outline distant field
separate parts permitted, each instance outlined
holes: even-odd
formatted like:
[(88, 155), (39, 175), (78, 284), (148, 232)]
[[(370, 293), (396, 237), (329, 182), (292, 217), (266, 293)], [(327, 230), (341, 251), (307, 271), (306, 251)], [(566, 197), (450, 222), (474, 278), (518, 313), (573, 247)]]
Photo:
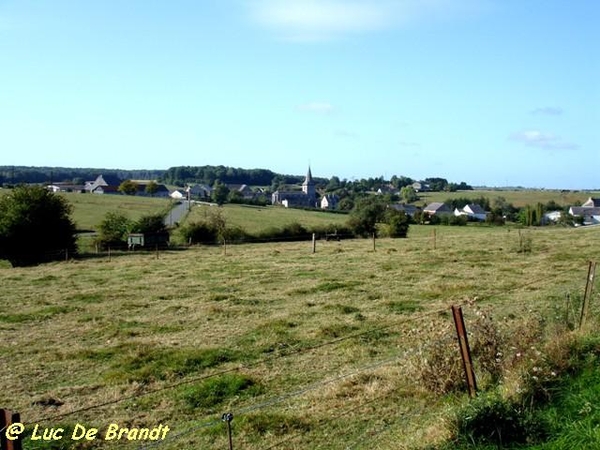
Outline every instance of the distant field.
[[(316, 211), (308, 211), (296, 209), (272, 206), (263, 207), (231, 204), (226, 204), (221, 209), (227, 221), (228, 225), (238, 226), (243, 228), (249, 233), (255, 233), (270, 227), (280, 227), (296, 222), (306, 227), (331, 224), (343, 224), (348, 220), (348, 215)], [(209, 216), (211, 210), (218, 208), (217, 206), (199, 205), (195, 205), (187, 218), (187, 222), (192, 222), (202, 220)]]
[(117, 195), (103, 195), (72, 193), (63, 193), (59, 195), (63, 195), (73, 206), (73, 218), (78, 229), (83, 230), (94, 230), (104, 218), (108, 212), (116, 212), (121, 213), (134, 220), (144, 215), (165, 212), (168, 210), (171, 200), (162, 198), (157, 198)]
[[(130, 427), (169, 424), (172, 438), (160, 443), (160, 449), (197, 448), (207, 450), (227, 448), (227, 435), (220, 415), (233, 411), (234, 448), (253, 450), (272, 448), (325, 450), (424, 448), (446, 437), (445, 419), (452, 408), (466, 401), (463, 395), (441, 397), (423, 389), (414, 366), (433, 342), (456, 342), (448, 309), (451, 304), (463, 304), (468, 327), (477, 317), (471, 304), (481, 305), (505, 331), (523, 329), (539, 315), (564, 321), (567, 294), (574, 305), (581, 296), (586, 279), (588, 259), (596, 258), (600, 228), (578, 229), (555, 228), (520, 230), (498, 227), (436, 227), (436, 245), (433, 249), (432, 227), (413, 226), (407, 239), (378, 239), (375, 252), (369, 239), (318, 243), (316, 255), (311, 254), (309, 243), (287, 243), (232, 246), (225, 255), (220, 247), (200, 247), (161, 253), (123, 253), (27, 268), (0, 269), (0, 363), (4, 369), (0, 392), (0, 406), (21, 412), (23, 422), (70, 428), (79, 423), (104, 429), (113, 422)], [(256, 215), (271, 224), (270, 210), (237, 207), (223, 208), (229, 214)], [(123, 441), (118, 444), (99, 440), (83, 448), (140, 448), (144, 443)], [(517, 253), (522, 239), (530, 243), (531, 253)], [(598, 315), (598, 294), (594, 294), (592, 318)], [(25, 449), (48, 448), (26, 441)]]
[(600, 197), (600, 192), (570, 191), (564, 192), (556, 190), (474, 190), (472, 191), (446, 192), (427, 192), (419, 194), (420, 199), (416, 204), (421, 204), (425, 205), (434, 202), (443, 202), (447, 200), (462, 197), (472, 198), (483, 197), (489, 198), (491, 202), (498, 197), (503, 197), (510, 203), (517, 207), (522, 207), (528, 204), (535, 204), (539, 202), (544, 204), (552, 200), (560, 205), (565, 206), (580, 205), (591, 196)]

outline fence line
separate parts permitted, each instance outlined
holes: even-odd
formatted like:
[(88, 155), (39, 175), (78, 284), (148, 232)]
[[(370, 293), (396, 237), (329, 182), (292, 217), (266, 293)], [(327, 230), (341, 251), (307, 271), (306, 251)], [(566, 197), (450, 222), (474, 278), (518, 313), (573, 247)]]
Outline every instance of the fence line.
[[(328, 341), (322, 343), (266, 358), (228, 369), (221, 370), (213, 373), (188, 379), (152, 390), (123, 397), (102, 403), (81, 408), (75, 410), (52, 416), (44, 417), (37, 420), (32, 420), (31, 423), (52, 421), (75, 414), (119, 403), (124, 401), (138, 398), (172, 389), (184, 385), (204, 380), (218, 376), (254, 367), (289, 356), (307, 353), (330, 345), (334, 345), (347, 340), (358, 337), (385, 330), (399, 324), (394, 324), (354, 333)], [(444, 309), (436, 310), (409, 317), (401, 323), (416, 321), (431, 315), (440, 314)]]

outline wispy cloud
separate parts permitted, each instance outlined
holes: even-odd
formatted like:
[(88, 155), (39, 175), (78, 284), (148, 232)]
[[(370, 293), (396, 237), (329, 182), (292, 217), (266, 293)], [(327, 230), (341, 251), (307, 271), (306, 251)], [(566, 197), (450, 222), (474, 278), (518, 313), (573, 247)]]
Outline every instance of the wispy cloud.
[(531, 111), (531, 114), (536, 115), (550, 115), (555, 116), (562, 115), (564, 111), (563, 110), (562, 108), (558, 107), (552, 107), (546, 106), (548, 107), (538, 107)]
[(326, 102), (312, 102), (304, 104), (298, 106), (297, 109), (301, 111), (310, 112), (320, 114), (329, 114), (334, 111), (334, 107), (330, 103)]
[(534, 147), (549, 150), (574, 150), (579, 148), (578, 144), (571, 143), (564, 140), (561, 137), (551, 133), (547, 133), (537, 130), (527, 130), (514, 133), (509, 138), (514, 141), (520, 142), (530, 147)]
[(489, 0), (248, 0), (252, 18), (259, 24), (276, 33), (282, 39), (299, 42), (316, 42), (337, 39), (346, 35), (378, 31), (408, 24), (418, 21), (434, 19), (446, 19), (458, 15), (467, 15), (476, 13), (489, 3)]

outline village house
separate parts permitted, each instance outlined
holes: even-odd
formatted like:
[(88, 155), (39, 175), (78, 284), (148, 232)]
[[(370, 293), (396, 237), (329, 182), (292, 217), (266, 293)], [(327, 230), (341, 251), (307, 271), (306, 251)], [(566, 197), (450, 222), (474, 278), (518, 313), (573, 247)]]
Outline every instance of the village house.
[(415, 214), (419, 211), (422, 210), (418, 207), (413, 205), (400, 203), (401, 204), (394, 204), (390, 205), (390, 207), (397, 210), (397, 211), (404, 212), (405, 214), (414, 218)]
[(574, 217), (581, 217), (584, 225), (591, 225), (600, 224), (600, 198), (594, 198), (590, 197), (587, 201), (582, 204), (582, 206), (571, 206), (569, 209), (569, 214)]
[(454, 211), (454, 216), (466, 216), (470, 220), (485, 221), (487, 217), (487, 213), (485, 211), (480, 205), (476, 204), (467, 204), (461, 209), (456, 208)]
[(96, 194), (118, 194), (118, 186), (124, 181), (116, 176), (110, 175), (104, 175), (100, 174), (94, 181), (86, 181), (85, 184), (84, 189), (88, 192)]
[(338, 203), (339, 203), (339, 198), (337, 195), (333, 194), (326, 194), (321, 198), (320, 205), (321, 209), (334, 209), (336, 208)]
[(424, 213), (431, 215), (440, 215), (447, 214), (449, 215), (453, 213), (450, 207), (444, 203), (438, 202), (433, 202), (426, 206), (423, 210)]

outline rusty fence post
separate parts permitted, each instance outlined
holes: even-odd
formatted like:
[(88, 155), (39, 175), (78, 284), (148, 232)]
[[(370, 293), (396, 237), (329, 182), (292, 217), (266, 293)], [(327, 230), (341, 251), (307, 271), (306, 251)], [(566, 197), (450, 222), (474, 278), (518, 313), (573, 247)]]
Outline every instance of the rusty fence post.
[(580, 318), (579, 329), (582, 329), (585, 325), (587, 318), (587, 314), (589, 309), (589, 305), (594, 285), (596, 262), (589, 261), (588, 273), (584, 295), (582, 306), (581, 314)]
[(452, 311), (455, 325), (462, 359), (470, 397), (475, 397), (477, 393), (477, 388), (475, 375), (473, 367), (468, 339), (463, 317), (462, 308), (458, 306), (452, 306)]
[(16, 433), (15, 437), (18, 439), (12, 440), (8, 439), (7, 435), (9, 430), (9, 427), (14, 424), (21, 423), (20, 417), (20, 413), (14, 413), (0, 408), (0, 450), (22, 450), (22, 443), (20, 436), (16, 437), (21, 433)]

